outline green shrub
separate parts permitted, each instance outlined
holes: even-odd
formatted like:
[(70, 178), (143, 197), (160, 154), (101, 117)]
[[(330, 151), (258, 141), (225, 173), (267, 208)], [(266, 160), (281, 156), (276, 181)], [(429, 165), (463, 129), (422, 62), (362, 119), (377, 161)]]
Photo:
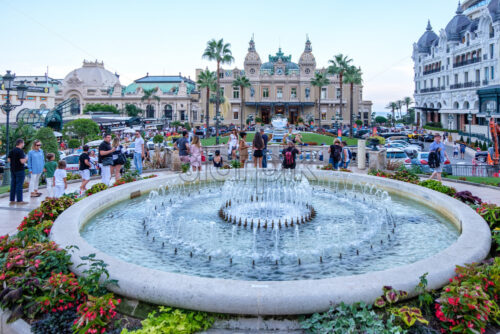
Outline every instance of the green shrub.
[(72, 326), (73, 322), (77, 319), (76, 308), (72, 308), (61, 312), (54, 312), (49, 313), (41, 319), (33, 323), (31, 327), (32, 334), (46, 334), (50, 333), (67, 334), (73, 334)]
[(370, 136), (372, 137), (368, 137), (367, 140), (368, 144), (370, 144), (370, 141), (376, 139), (378, 139), (379, 143), (379, 145), (385, 145), (386, 141), (387, 140), (383, 137), (379, 136)]
[(158, 144), (163, 143), (164, 139), (164, 136), (160, 134), (158, 134), (153, 137), (153, 143)]
[(445, 194), (451, 196), (453, 196), (456, 192), (455, 188), (446, 186), (441, 183), (441, 182), (434, 180), (426, 180), (418, 183), (419, 185)]
[(103, 183), (98, 183), (94, 185), (84, 193), (88, 196), (92, 195), (99, 192), (107, 189), (108, 187)]
[(75, 149), (79, 148), (81, 144), (80, 140), (76, 139), (70, 139), (68, 142), (68, 147), (71, 149)]
[(83, 110), (83, 113), (96, 112), (111, 112), (115, 114), (119, 114), (119, 111), (115, 106), (111, 105), (96, 103), (94, 104), (86, 104)]
[(147, 318), (141, 322), (143, 327), (135, 331), (129, 331), (125, 328), (122, 332), (122, 334), (139, 334), (162, 333), (176, 333), (189, 334), (207, 330), (214, 324), (214, 317), (204, 312), (190, 311), (161, 306), (159, 309), (159, 313), (155, 312), (150, 313)]

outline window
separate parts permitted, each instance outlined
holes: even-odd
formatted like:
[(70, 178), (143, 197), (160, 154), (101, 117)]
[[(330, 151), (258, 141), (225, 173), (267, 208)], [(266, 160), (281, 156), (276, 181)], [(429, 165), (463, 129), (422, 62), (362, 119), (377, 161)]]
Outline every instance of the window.
[(361, 102), (363, 98), (362, 97), (363, 93), (361, 87), (359, 90), (359, 98)]
[(326, 99), (327, 97), (327, 87), (322, 87), (321, 90), (321, 99)]
[(224, 73), (222, 72), (219, 73), (219, 78), (222, 78), (220, 79), (224, 78)]
[(339, 99), (341, 94), (339, 93), (341, 93), (340, 88), (336, 88), (336, 98)]
[(296, 87), (292, 87), (291, 90), (291, 98), (297, 98), (297, 89)]
[(239, 118), (239, 112), (237, 111), (233, 111), (233, 118), (234, 120), (238, 120)]
[(283, 89), (280, 87), (278, 87), (276, 93), (277, 100), (278, 99), (282, 99), (283, 97)]
[(326, 120), (326, 117), (327, 113), (326, 109), (322, 109), (321, 112), (321, 120)]
[(424, 89), (428, 88), (427, 87), (427, 80), (424, 80)]
[(233, 87), (233, 98), (238, 99), (240, 94), (239, 89), (239, 87)]
[(458, 74), (455, 74), (454, 77), (454, 84), (458, 84)]
[(264, 87), (262, 91), (262, 97), (264, 98), (268, 98), (269, 96), (269, 89), (268, 87)]
[(432, 84), (434, 83), (433, 79), (430, 79), (430, 86), (432, 89), (434, 85)]
[(489, 69), (490, 68), (486, 67), (484, 69), (484, 76), (485, 80), (488, 80), (489, 76)]
[(449, 76), (446, 76), (446, 85), (449, 85)]
[(441, 78), (436, 79), (438, 80), (437, 85), (437, 87), (441, 87)]
[(490, 70), (491, 72), (491, 80), (494, 80), (494, 66), (491, 66)]
[(197, 116), (197, 111), (193, 110), (192, 112), (193, 116), (193, 120), (196, 121), (197, 121), (198, 117)]
[(181, 121), (185, 121), (187, 120), (185, 111), (183, 110), (181, 111), (180, 112), (180, 119)]
[(476, 82), (480, 82), (481, 78), (480, 80), (480, 70), (476, 70), (475, 73), (475, 80)]
[(494, 53), (494, 44), (490, 44), (490, 59), (493, 59)]
[(469, 82), (468, 77), (468, 72), (465, 72), (464, 75), (464, 83), (465, 83)]

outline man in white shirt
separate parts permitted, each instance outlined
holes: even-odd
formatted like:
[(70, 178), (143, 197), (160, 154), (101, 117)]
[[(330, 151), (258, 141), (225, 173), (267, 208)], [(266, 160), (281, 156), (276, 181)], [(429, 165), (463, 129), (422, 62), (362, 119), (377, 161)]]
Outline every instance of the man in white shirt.
[(139, 175), (142, 174), (142, 161), (144, 157), (145, 152), (144, 147), (144, 139), (142, 138), (139, 130), (137, 130), (135, 134), (134, 147), (134, 159), (133, 157), (135, 167), (139, 174)]

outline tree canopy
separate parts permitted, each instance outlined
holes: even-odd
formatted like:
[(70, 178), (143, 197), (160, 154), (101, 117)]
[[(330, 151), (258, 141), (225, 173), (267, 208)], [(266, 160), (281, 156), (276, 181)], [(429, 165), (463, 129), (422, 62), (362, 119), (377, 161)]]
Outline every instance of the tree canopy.
[(90, 137), (96, 136), (100, 131), (99, 127), (97, 123), (91, 120), (87, 119), (76, 119), (65, 124), (63, 128), (63, 135), (70, 137), (76, 137), (80, 139), (83, 144), (86, 139)]
[(55, 155), (55, 161), (59, 161), (59, 154), (57, 138), (55, 137), (53, 129), (52, 129), (48, 127), (45, 127), (41, 128), (35, 133), (34, 138), (40, 140), (42, 143), (42, 147), (44, 151), (45, 154), (50, 153), (56, 154)]
[(132, 104), (126, 104), (125, 109), (126, 112), (128, 116), (133, 117), (135, 117), (143, 113), (142, 109), (141, 109), (136, 106)]
[(111, 105), (97, 103), (95, 104), (86, 104), (83, 110), (83, 113), (96, 112), (111, 112), (117, 114), (119, 113), (119, 111), (115, 106)]

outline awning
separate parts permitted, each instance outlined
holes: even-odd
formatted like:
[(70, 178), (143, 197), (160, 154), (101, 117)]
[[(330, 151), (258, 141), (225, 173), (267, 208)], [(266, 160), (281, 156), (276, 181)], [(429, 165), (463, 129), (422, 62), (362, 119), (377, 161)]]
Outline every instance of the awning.
[(53, 132), (55, 137), (62, 137), (62, 134), (59, 132), (55, 131)]
[(462, 109), (440, 109), (439, 112), (441, 114), (469, 114), (469, 112), (473, 114), (478, 114), (478, 110), (472, 109), (474, 110)]

